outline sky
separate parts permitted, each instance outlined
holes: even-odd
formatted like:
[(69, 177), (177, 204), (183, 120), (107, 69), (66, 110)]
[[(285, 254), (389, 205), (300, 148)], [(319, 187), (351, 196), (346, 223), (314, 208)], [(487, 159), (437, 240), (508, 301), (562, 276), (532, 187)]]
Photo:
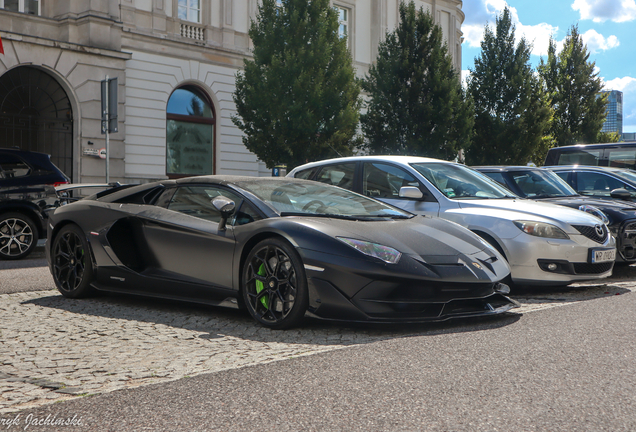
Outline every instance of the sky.
[(600, 77), (608, 90), (618, 90), (623, 92), (623, 132), (636, 132), (636, 41), (636, 0), (463, 0), (462, 9), (466, 16), (461, 28), (464, 35), (464, 41), (462, 45), (462, 73), (465, 77), (469, 70), (474, 68), (474, 59), (480, 55), (484, 29), (487, 24), (494, 30), (495, 17), (499, 16), (505, 7), (509, 7), (516, 29), (516, 37), (525, 37), (527, 41), (533, 44), (531, 63), (536, 68), (542, 56), (546, 60), (550, 36), (556, 40), (558, 50), (571, 27), (576, 24), (590, 53), (589, 61), (594, 62)]

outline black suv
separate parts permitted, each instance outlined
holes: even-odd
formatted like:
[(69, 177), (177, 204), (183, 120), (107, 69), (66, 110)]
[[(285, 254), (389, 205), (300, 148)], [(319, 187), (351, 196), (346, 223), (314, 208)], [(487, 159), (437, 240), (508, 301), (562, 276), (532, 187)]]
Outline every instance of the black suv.
[(9, 148), (0, 148), (0, 259), (20, 259), (30, 254), (37, 244), (38, 239), (46, 237), (45, 210), (59, 206), (55, 186), (68, 183), (69, 179), (50, 161), (50, 157), (46, 154)]

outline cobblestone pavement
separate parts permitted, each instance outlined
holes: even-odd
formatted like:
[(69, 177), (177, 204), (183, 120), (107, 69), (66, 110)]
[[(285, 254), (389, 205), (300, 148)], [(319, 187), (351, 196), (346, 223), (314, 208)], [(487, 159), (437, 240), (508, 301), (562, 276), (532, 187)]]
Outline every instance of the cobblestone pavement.
[[(107, 296), (78, 300), (65, 299), (54, 290), (51, 278), (45, 276), (47, 268), (20, 269), (21, 278), (44, 290), (0, 295), (0, 414), (82, 396), (173, 380), (195, 375), (303, 356), (391, 338), (412, 336), (455, 325), (451, 323), (386, 327), (336, 324), (311, 321), (304, 327), (289, 331), (273, 331), (260, 327), (240, 311), (124, 296)], [(547, 289), (526, 291), (514, 296), (523, 306), (515, 312), (520, 314), (602, 297), (630, 293), (636, 289), (636, 280), (628, 275), (594, 284), (581, 284), (565, 289)], [(0, 270), (0, 284), (11, 284), (17, 270)], [(496, 323), (500, 318), (489, 318)]]

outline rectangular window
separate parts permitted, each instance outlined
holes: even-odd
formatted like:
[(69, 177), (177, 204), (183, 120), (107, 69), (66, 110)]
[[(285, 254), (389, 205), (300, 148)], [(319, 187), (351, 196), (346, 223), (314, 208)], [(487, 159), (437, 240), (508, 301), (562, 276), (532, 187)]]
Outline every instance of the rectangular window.
[(571, 165), (576, 164), (598, 166), (601, 152), (601, 150), (591, 150), (585, 151), (576, 151), (564, 153), (559, 155), (557, 163), (559, 165)]
[(636, 167), (636, 149), (620, 150), (622, 149), (609, 149), (608, 164), (611, 167), (626, 168), (634, 170)]
[(40, 15), (41, 12), (40, 7), (41, 7), (40, 0), (0, 0), (0, 9), (3, 9), (11, 11), (25, 13), (35, 15)]
[(18, 158), (12, 155), (0, 155), (0, 179), (9, 179), (21, 177), (25, 177), (31, 173), (30, 167), (24, 162)]
[(201, 0), (178, 0), (178, 15), (179, 19), (199, 23), (201, 23)]
[(320, 182), (337, 186), (348, 189), (353, 189), (353, 183), (356, 163), (345, 163), (343, 164), (336, 164), (323, 167), (319, 175), (315, 180)]
[(348, 9), (338, 6), (334, 7), (338, 15), (338, 24), (339, 22), (338, 33), (340, 38), (344, 38), (348, 37), (350, 24), (349, 23), (349, 18), (350, 14)]

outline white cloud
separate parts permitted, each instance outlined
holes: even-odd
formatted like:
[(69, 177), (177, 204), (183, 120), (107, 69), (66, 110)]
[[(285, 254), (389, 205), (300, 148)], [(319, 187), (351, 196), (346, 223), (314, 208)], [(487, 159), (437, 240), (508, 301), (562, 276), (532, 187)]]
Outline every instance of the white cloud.
[(618, 39), (614, 34), (606, 38), (594, 30), (590, 29), (581, 35), (584, 42), (587, 46), (589, 51), (592, 53), (596, 53), (599, 51), (603, 51), (614, 48), (619, 46), (620, 43)]
[[(495, 20), (502, 12), (507, 5), (509, 9), (512, 21), (516, 28), (515, 34), (518, 41), (522, 36), (533, 45), (532, 54), (538, 56), (546, 56), (548, 50), (550, 37), (558, 33), (559, 27), (544, 23), (533, 25), (525, 25), (520, 22), (516, 8), (510, 7), (505, 0), (473, 0), (464, 2), (463, 9), (467, 18), (462, 27), (465, 41), (470, 47), (479, 48), (483, 37), (485, 25), (489, 24), (494, 31)], [(620, 43), (615, 35), (605, 37), (594, 30), (589, 30), (582, 35), (583, 40), (587, 45), (591, 53), (595, 53), (618, 47)], [(576, 0), (574, 4), (581, 2), (594, 2), (601, 3), (607, 1), (615, 3), (621, 0)], [(556, 41), (557, 53), (561, 50), (564, 40)], [(636, 0), (623, 0), (623, 3), (628, 2), (634, 3)]]
[(579, 11), (582, 20), (591, 19), (595, 22), (603, 22), (609, 20), (616, 22), (626, 22), (636, 19), (636, 0), (575, 0), (571, 6), (574, 11)]
[(471, 47), (476, 48), (480, 47), (480, 44), (483, 39), (484, 25), (463, 25), (461, 29), (464, 35), (464, 39), (467, 44)]
[(636, 91), (636, 78), (628, 77), (621, 78), (616, 78), (612, 80), (606, 81), (604, 87), (607, 90), (616, 90), (625, 92), (626, 91)]
[(617, 90), (623, 92), (623, 132), (636, 132), (636, 78), (627, 76), (620, 78), (616, 78), (605, 82), (604, 88), (607, 90)]
[(466, 17), (464, 24), (473, 24), (483, 26), (489, 21), (494, 21), (493, 17), (502, 11), (507, 5), (505, 0), (474, 0), (470, 1), (467, 1), (463, 3), (462, 9)]
[(500, 15), (506, 6), (509, 8), (512, 21), (516, 28), (515, 34), (517, 41), (524, 36), (526, 40), (533, 45), (532, 55), (546, 55), (550, 36), (558, 31), (559, 28), (546, 23), (542, 23), (535, 25), (524, 25), (520, 22), (517, 9), (509, 6), (505, 0), (472, 0), (463, 3), (463, 10), (466, 16), (466, 20), (462, 25), (462, 29), (466, 43), (471, 47), (479, 47), (482, 40), (485, 26), (487, 24), (494, 30), (496, 17)]
[(545, 23), (531, 26), (527, 26), (520, 24), (517, 25), (517, 31), (522, 33), (521, 34), (525, 37), (527, 41), (533, 44), (532, 54), (539, 56), (546, 56), (548, 51), (550, 37), (556, 33), (559, 28)]
[(467, 86), (467, 81), (470, 76), (471, 72), (470, 70), (462, 70), (461, 73), (461, 82), (465, 89)]

